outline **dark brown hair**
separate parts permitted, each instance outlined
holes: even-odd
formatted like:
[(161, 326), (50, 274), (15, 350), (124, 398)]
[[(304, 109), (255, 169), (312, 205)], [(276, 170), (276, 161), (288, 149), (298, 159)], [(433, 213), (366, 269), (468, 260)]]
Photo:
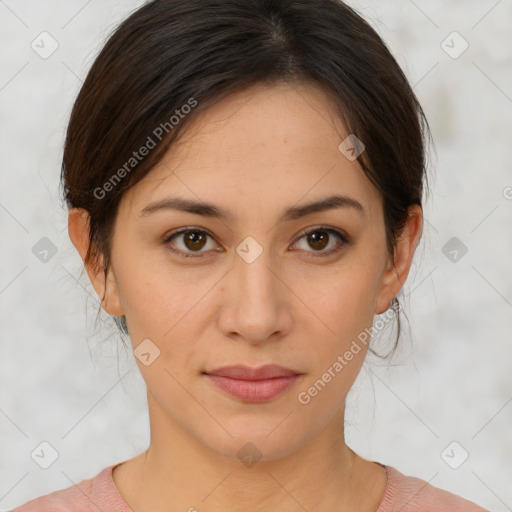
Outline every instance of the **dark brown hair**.
[[(65, 199), (69, 207), (85, 208), (90, 214), (90, 245), (85, 261), (98, 262), (101, 254), (106, 274), (110, 261), (110, 242), (117, 209), (124, 191), (142, 179), (161, 158), (181, 131), (200, 113), (225, 96), (257, 83), (312, 83), (320, 86), (332, 101), (333, 111), (342, 121), (348, 131), (364, 143), (365, 150), (357, 159), (364, 172), (382, 194), (388, 251), (392, 257), (397, 238), (402, 233), (410, 204), (422, 205), (423, 185), (426, 181), (425, 136), (430, 134), (428, 123), (419, 102), (401, 69), (378, 34), (356, 11), (339, 0), (154, 0), (144, 5), (123, 21), (110, 37), (92, 65), (73, 107), (65, 142), (61, 179)], [(127, 334), (125, 317), (115, 322)], [(139, 150), (143, 147), (149, 148), (142, 159)]]

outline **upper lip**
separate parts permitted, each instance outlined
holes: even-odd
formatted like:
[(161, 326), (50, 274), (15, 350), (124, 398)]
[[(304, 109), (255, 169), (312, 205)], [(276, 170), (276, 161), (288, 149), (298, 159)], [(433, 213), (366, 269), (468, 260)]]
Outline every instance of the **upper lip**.
[(239, 365), (227, 366), (203, 372), (209, 375), (214, 375), (244, 380), (262, 380), (280, 377), (287, 377), (301, 374), (300, 372), (281, 366), (273, 364), (252, 368), (245, 365)]

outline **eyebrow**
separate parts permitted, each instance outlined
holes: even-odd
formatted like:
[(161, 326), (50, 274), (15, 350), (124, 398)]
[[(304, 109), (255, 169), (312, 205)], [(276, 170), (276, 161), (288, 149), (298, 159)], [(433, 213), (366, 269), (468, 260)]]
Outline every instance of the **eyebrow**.
[[(233, 218), (232, 214), (213, 204), (179, 197), (168, 197), (152, 203), (143, 208), (140, 215), (145, 216), (157, 212), (165, 210), (176, 210), (207, 217), (229, 220)], [(344, 195), (332, 195), (328, 197), (298, 206), (294, 206), (287, 208), (281, 216), (278, 222), (285, 221), (295, 220), (308, 215), (337, 208), (349, 208), (358, 212), (361, 216), (366, 217), (366, 213), (362, 204), (354, 198)]]

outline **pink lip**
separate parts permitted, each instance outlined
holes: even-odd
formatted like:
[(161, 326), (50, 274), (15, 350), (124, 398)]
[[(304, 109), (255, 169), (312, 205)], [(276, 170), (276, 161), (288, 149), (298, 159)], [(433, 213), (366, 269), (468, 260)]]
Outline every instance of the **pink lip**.
[(293, 370), (276, 365), (266, 365), (255, 369), (242, 365), (237, 365), (216, 369), (205, 373), (210, 379), (215, 384), (224, 391), (231, 395), (246, 401), (255, 402), (262, 402), (267, 401), (277, 396), (285, 391), (297, 381), (301, 374)]

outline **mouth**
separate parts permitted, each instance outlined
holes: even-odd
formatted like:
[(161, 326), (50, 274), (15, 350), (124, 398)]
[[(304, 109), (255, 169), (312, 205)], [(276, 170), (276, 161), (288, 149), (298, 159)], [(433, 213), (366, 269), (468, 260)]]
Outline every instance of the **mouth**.
[(243, 365), (236, 365), (216, 369), (209, 371), (203, 372), (213, 384), (226, 393), (243, 401), (258, 403), (268, 401), (282, 394), (297, 382), (301, 378), (303, 374), (291, 369), (276, 365), (267, 365), (257, 368), (253, 368)]

